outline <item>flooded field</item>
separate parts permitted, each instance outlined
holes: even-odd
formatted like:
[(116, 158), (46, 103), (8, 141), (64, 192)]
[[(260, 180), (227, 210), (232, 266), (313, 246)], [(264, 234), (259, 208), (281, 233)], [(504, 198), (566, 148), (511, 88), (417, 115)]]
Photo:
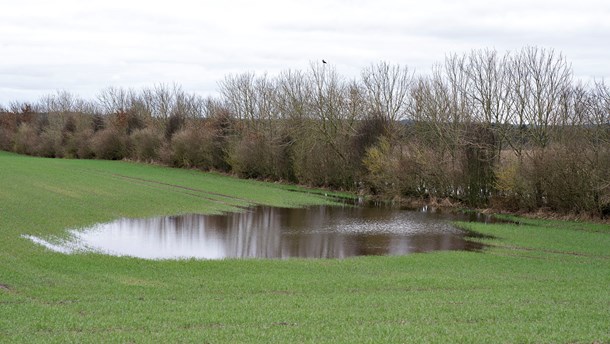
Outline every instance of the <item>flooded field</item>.
[(34, 237), (29, 238), (54, 250), (69, 253), (81, 250), (89, 250), (113, 255), (130, 256), (151, 259), (173, 259), (186, 258), (209, 259), (236, 258), (283, 258), (296, 257), (319, 258), (340, 258), (364, 255), (401, 255), (438, 250), (475, 250), (481, 248), (480, 244), (469, 241), (466, 233), (451, 225), (450, 221), (489, 221), (488, 217), (437, 211), (410, 211), (379, 207), (339, 207), (317, 206), (303, 209), (256, 207), (241, 213), (232, 213), (221, 215), (189, 215), (134, 219), (122, 219), (71, 232), (73, 240), (58, 244), (53, 244)]

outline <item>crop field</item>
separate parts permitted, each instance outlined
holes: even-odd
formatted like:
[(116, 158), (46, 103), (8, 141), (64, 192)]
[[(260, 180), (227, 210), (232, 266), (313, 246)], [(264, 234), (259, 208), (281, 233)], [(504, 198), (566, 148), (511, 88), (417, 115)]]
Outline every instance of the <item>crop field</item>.
[(363, 257), (345, 259), (147, 260), (90, 253), (64, 254), (53, 252), (22, 237), (62, 238), (68, 230), (124, 217), (144, 217), (160, 215), (238, 211), (255, 204), (294, 207), (333, 203), (323, 192), (274, 183), (242, 180), (218, 174), (117, 161), (53, 159), (36, 158), (0, 152), (0, 342), (92, 342), (148, 343), (153, 342), (375, 343), (383, 342), (568, 343), (610, 343), (610, 226), (590, 223), (532, 220), (512, 217), (517, 223), (488, 224), (460, 222), (458, 226), (487, 235), (476, 239), (488, 245), (482, 252), (448, 251), (403, 256)]

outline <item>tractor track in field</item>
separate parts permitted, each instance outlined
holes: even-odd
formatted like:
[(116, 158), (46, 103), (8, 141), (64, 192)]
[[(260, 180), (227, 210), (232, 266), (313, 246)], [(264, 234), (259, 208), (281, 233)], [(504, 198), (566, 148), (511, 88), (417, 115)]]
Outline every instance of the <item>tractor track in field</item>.
[[(191, 196), (207, 200), (216, 203), (238, 208), (242, 209), (246, 209), (253, 205), (252, 200), (203, 190), (176, 184), (168, 183), (144, 178), (134, 177), (117, 173), (98, 171), (100, 170), (86, 169), (84, 170), (100, 175), (104, 175), (125, 180), (137, 184), (149, 187), (177, 192)], [(230, 202), (232, 200), (241, 203), (246, 203), (246, 205), (241, 205)]]

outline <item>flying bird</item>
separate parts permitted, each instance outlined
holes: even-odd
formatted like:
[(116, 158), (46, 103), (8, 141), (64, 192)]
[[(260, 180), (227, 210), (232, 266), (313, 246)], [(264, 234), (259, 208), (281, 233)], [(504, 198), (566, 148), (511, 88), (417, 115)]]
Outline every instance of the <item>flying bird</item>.
[(327, 64), (327, 63), (323, 58), (322, 61), (323, 64)]

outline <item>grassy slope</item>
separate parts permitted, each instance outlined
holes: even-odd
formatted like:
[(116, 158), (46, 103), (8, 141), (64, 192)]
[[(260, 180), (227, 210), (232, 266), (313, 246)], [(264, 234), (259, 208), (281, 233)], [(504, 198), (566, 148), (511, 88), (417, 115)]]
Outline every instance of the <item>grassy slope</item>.
[(64, 255), (52, 253), (21, 238), (20, 234), (61, 235), (65, 228), (77, 227), (118, 217), (232, 210), (253, 202), (275, 205), (302, 205), (325, 201), (317, 196), (285, 191), (282, 187), (190, 171), (161, 168), (121, 162), (53, 160), (24, 157), (0, 152), (0, 342), (70, 342), (166, 342), (419, 342), (610, 342), (610, 230), (607, 226), (570, 223), (528, 221), (519, 226), (467, 224), (461, 225), (497, 237), (484, 240), (495, 246), (484, 253), (444, 252), (396, 257), (371, 257), (341, 260), (297, 260), (153, 261), (95, 255)]

